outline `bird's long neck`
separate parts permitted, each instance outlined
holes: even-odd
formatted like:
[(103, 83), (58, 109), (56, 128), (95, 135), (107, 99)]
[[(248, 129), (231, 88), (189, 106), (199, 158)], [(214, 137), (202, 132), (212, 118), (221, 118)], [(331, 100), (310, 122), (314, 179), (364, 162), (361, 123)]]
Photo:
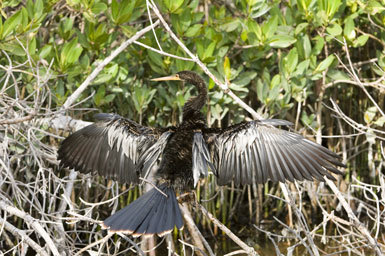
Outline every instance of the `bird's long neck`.
[(191, 120), (193, 120), (201, 117), (200, 111), (205, 104), (207, 100), (207, 90), (206, 85), (204, 81), (201, 77), (197, 76), (194, 80), (189, 83), (193, 84), (196, 87), (198, 91), (198, 95), (190, 98), (188, 99), (183, 108), (183, 122)]

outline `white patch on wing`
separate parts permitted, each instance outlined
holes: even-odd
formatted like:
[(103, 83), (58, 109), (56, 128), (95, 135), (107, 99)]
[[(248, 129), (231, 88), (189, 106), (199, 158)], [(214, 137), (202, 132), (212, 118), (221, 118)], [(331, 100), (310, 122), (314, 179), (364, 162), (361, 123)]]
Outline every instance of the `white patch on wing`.
[(192, 167), (194, 183), (194, 187), (196, 187), (200, 177), (200, 175), (207, 176), (208, 174), (208, 168), (210, 165), (210, 168), (214, 171), (216, 170), (215, 169), (212, 163), (211, 163), (209, 151), (205, 141), (202, 135), (202, 133), (198, 132), (197, 131), (194, 135), (192, 154)]

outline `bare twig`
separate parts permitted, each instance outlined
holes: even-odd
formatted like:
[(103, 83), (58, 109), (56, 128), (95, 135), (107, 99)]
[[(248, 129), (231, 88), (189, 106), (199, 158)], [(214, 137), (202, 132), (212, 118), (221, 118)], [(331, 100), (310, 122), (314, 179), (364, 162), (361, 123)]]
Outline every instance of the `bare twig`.
[(5, 211), (12, 215), (14, 215), (20, 218), (29, 225), (33, 227), (33, 228), (36, 232), (38, 234), (45, 240), (53, 255), (60, 255), (58, 250), (55, 244), (48, 233), (46, 231), (40, 224), (39, 221), (28, 214), (8, 204), (4, 201), (0, 199), (0, 208)]
[[(23, 241), (24, 241), (35, 250), (36, 253), (41, 255), (42, 256), (48, 256), (49, 254), (40, 246), (34, 241), (33, 241), (27, 233), (23, 230), (17, 228), (8, 222), (4, 219), (0, 217), (0, 226), (2, 226), (12, 234), (15, 236), (17, 236), (21, 237)], [(0, 233), (1, 235), (1, 231)]]
[(231, 239), (244, 250), (245, 250), (248, 255), (258, 255), (254, 249), (254, 248), (249, 246), (240, 239), (233, 233), (232, 233), (230, 229), (229, 229), (224, 225), (209, 212), (208, 212), (206, 208), (204, 208), (201, 204), (197, 203), (195, 205), (202, 211), (204, 215), (205, 215), (219, 228)]
[(212, 250), (211, 248), (195, 224), (194, 220), (192, 218), (190, 211), (189, 211), (186, 203), (182, 203), (184, 204), (180, 204), (180, 208), (185, 221), (192, 236), (194, 242), (197, 248), (198, 248), (203, 251), (203, 244), (210, 256), (214, 256), (215, 255)]
[(325, 177), (324, 177), (326, 182), (332, 190), (339, 200), (343, 207), (347, 213), (350, 219), (353, 223), (352, 223), (357, 229), (360, 232), (366, 237), (367, 241), (372, 249), (376, 252), (376, 255), (381, 256), (384, 252), (382, 252), (377, 242), (371, 235), (368, 229), (362, 224), (354, 213), (349, 205), (346, 201), (342, 194), (335, 185), (332, 181)]

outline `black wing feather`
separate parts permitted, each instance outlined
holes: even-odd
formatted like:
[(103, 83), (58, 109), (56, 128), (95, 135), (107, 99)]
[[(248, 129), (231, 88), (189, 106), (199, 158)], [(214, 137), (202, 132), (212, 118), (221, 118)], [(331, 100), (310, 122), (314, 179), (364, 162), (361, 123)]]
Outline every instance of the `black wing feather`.
[(307, 179), (311, 180), (315, 179), (323, 181), (325, 176), (331, 179), (334, 179), (330, 172), (338, 174), (342, 174), (335, 166), (345, 167), (340, 161), (338, 155), (328, 149), (297, 134), (292, 132), (276, 128), (277, 125), (292, 125), (289, 121), (271, 119), (270, 120), (254, 121), (241, 123), (222, 130), (211, 128), (207, 128), (203, 130), (207, 143), (210, 148), (214, 166), (217, 170), (218, 174), (218, 182), (221, 186), (234, 180), (235, 184), (250, 184), (251, 182), (264, 183), (268, 180), (284, 182), (286, 180), (290, 181)]
[(69, 167), (84, 173), (96, 172), (105, 177), (127, 183), (138, 182), (143, 167), (151, 168), (159, 157), (163, 149), (167, 142), (168, 137), (172, 132), (172, 126), (168, 129), (155, 129), (143, 126), (117, 115), (111, 114), (98, 114), (94, 117), (99, 121), (72, 134), (63, 141), (58, 151), (58, 157), (63, 167)]

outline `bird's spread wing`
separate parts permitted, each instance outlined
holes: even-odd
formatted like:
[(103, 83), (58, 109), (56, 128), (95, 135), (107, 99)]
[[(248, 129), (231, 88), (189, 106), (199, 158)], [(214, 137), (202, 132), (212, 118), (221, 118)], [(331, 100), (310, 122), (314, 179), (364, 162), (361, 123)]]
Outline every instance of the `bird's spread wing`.
[(61, 162), (61, 166), (73, 168), (83, 173), (96, 172), (103, 176), (122, 182), (130, 183), (132, 182), (137, 183), (140, 175), (145, 175), (151, 168), (158, 158), (167, 142), (168, 137), (173, 132), (162, 131), (158, 129), (151, 128), (140, 125), (130, 120), (114, 114), (95, 114), (97, 122), (82, 129), (72, 134), (63, 141), (58, 152), (58, 158)]
[(268, 180), (285, 182), (285, 180), (294, 181), (294, 179), (301, 180), (305, 179), (310, 180), (316, 179), (322, 181), (324, 175), (329, 178), (334, 180), (334, 178), (328, 171), (339, 174), (342, 173), (335, 166), (344, 166), (339, 160), (338, 155), (328, 149), (297, 134), (292, 132), (276, 128), (275, 126), (282, 125), (291, 125), (289, 121), (271, 119), (269, 120), (247, 122), (235, 125), (223, 130), (206, 129), (205, 133), (212, 155), (213, 163), (217, 171), (218, 182), (221, 186), (234, 180), (236, 185), (243, 184), (260, 183), (264, 183)]

